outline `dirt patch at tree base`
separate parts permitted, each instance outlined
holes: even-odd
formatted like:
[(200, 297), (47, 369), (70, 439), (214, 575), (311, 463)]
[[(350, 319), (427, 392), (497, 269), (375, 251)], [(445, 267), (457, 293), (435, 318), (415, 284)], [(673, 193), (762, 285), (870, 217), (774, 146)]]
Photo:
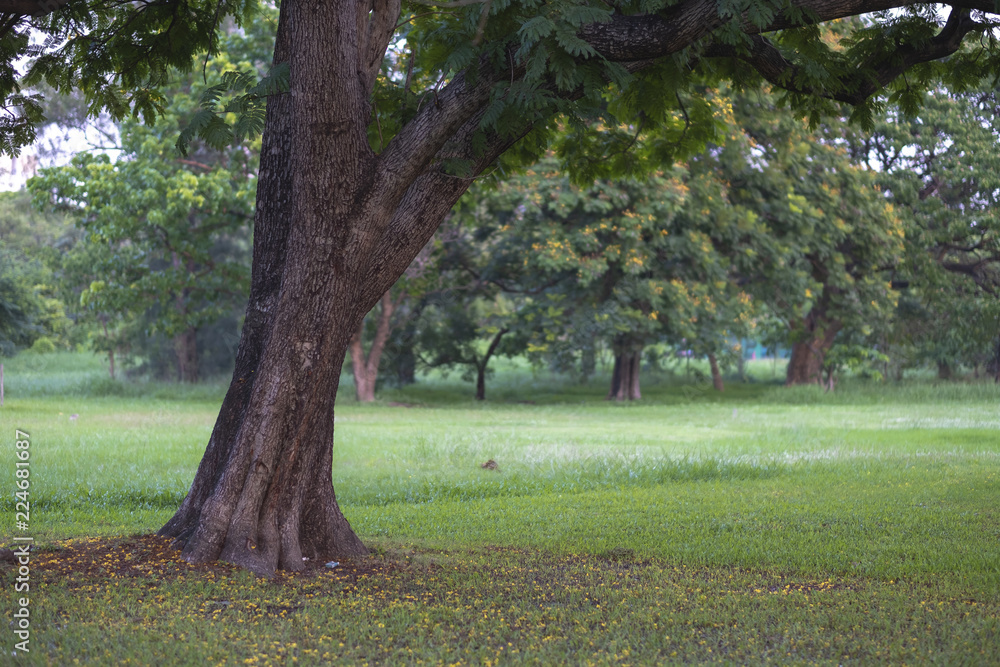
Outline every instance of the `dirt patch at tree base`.
[[(44, 581), (63, 580), (69, 578), (172, 579), (186, 575), (230, 575), (240, 570), (236, 565), (223, 562), (192, 564), (182, 559), (180, 549), (174, 546), (172, 538), (153, 535), (137, 535), (126, 537), (80, 538), (56, 542), (48, 546), (32, 548), (30, 558), (32, 571)], [(341, 559), (336, 567), (328, 568), (325, 561), (304, 561), (305, 570), (297, 573), (279, 571), (274, 578), (275, 583), (292, 578), (311, 578), (321, 575), (329, 575), (338, 580), (352, 582), (362, 577), (382, 573), (397, 567), (394, 563), (381, 561), (373, 558)], [(1, 562), (0, 571), (16, 568), (16, 563)]]

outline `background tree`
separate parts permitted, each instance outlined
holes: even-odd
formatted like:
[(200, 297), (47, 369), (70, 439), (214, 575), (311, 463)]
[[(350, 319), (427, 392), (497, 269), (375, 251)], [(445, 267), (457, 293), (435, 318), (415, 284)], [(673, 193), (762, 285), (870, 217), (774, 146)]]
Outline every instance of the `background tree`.
[[(204, 62), (206, 77), (186, 78), (182, 72), (172, 71), (173, 83), (165, 90), (171, 101), (155, 130), (132, 120), (100, 128), (107, 159), (94, 149), (66, 168), (49, 171), (32, 185), (39, 201), (51, 202), (74, 213), (87, 238), (66, 255), (67, 277), (77, 291), (68, 302), (78, 304), (80, 318), (93, 324), (91, 343), (114, 359), (116, 349), (144, 359), (142, 368), (158, 377), (178, 377), (191, 382), (203, 375), (231, 371), (247, 284), (250, 244), (249, 226), (259, 147), (253, 143), (219, 152), (199, 141), (192, 144), (186, 156), (179, 156), (174, 146), (181, 128), (198, 121), (200, 101), (223, 95), (217, 84), (228, 79), (220, 71), (264, 72), (267, 68), (277, 13), (264, 7), (240, 28), (227, 19), (221, 22), (216, 44), (218, 55)], [(78, 130), (86, 118), (79, 112), (81, 94), (57, 99), (59, 128)]]
[[(414, 333), (415, 321), (419, 316), (427, 294), (432, 292), (442, 284), (440, 244), (433, 238), (416, 257), (394, 286), (383, 295), (378, 304), (365, 318), (352, 339), (350, 345), (353, 378), (355, 383), (356, 397), (359, 402), (370, 402), (375, 400), (375, 392), (383, 355), (393, 338), (393, 332), (401, 327), (407, 328), (411, 337)], [(402, 355), (401, 339), (397, 336), (395, 354)], [(412, 355), (414, 342), (408, 339), (405, 351)], [(413, 381), (412, 373), (416, 365), (409, 367), (411, 374), (407, 379)]]
[(70, 335), (70, 323), (59, 289), (61, 249), (72, 240), (67, 238), (71, 229), (68, 221), (62, 215), (45, 215), (31, 209), (29, 196), (25, 191), (0, 193), (0, 355), (13, 355), (18, 348), (31, 347), (40, 337), (54, 346), (65, 346), (72, 342)]
[[(94, 312), (105, 332), (111, 315), (130, 322), (133, 335), (145, 339), (160, 333), (170, 340), (178, 379), (194, 383), (200, 376), (198, 332), (243, 305), (247, 287), (246, 267), (249, 259), (249, 222), (251, 218), (256, 156), (252, 151), (233, 150), (223, 154), (201, 150), (179, 159), (173, 146), (184, 114), (190, 114), (199, 92), (183, 88), (174, 92), (174, 114), (162, 118), (155, 130), (128, 120), (121, 125), (121, 154), (114, 163), (106, 154), (79, 153), (68, 167), (46, 169), (29, 184), (39, 201), (70, 213), (85, 232), (87, 247), (78, 249), (93, 263), (89, 268), (93, 280), (82, 286), (81, 305)], [(127, 332), (113, 326), (113, 331), (95, 339), (98, 347), (119, 348)]]
[[(873, 173), (853, 162), (844, 147), (811, 132), (804, 122), (774, 106), (768, 97), (751, 95), (738, 98), (736, 117), (743, 131), (711, 157), (728, 183), (729, 202), (748, 211), (742, 244), (744, 251), (736, 254), (739, 272), (749, 280), (747, 289), (787, 324), (792, 352), (787, 371), (786, 384), (821, 382), (824, 357), (832, 347), (839, 332), (846, 329), (869, 333), (875, 324), (886, 320), (895, 306), (896, 295), (889, 283), (889, 273), (903, 258), (904, 223), (877, 189)], [(843, 119), (823, 116), (828, 134), (843, 129)]]
[(479, 278), (523, 297), (517, 318), (508, 325), (514, 338), (523, 337), (529, 355), (539, 360), (546, 359), (563, 370), (575, 365), (576, 356), (604, 341), (612, 350), (615, 359), (608, 399), (631, 400), (641, 397), (639, 374), (645, 345), (661, 341), (695, 341), (712, 357), (726, 346), (723, 341), (737, 330), (749, 301), (731, 282), (729, 258), (719, 253), (708, 233), (724, 234), (723, 229), (736, 223), (739, 212), (723, 200), (722, 187), (711, 170), (692, 163), (656, 173), (645, 179), (600, 179), (588, 187), (576, 186), (557, 169), (558, 163), (550, 157), (472, 199), (477, 204), (466, 207), (483, 242), (471, 248), (481, 257), (474, 273)]
[(498, 354), (510, 354), (510, 348), (501, 347), (513, 316), (510, 300), (497, 293), (496, 288), (472, 291), (457, 285), (450, 289), (436, 292), (428, 296), (416, 325), (417, 333), (416, 348), (420, 366), (425, 369), (438, 368), (447, 371), (457, 368), (462, 368), (461, 379), (475, 383), (475, 400), (486, 400), (486, 380), (490, 373), (490, 361)]
[(893, 204), (912, 220), (907, 232), (907, 261), (896, 268), (893, 280), (905, 289), (897, 336), (897, 350), (902, 352), (901, 344), (909, 346), (912, 362), (927, 361), (937, 364), (941, 378), (948, 378), (959, 363), (977, 366), (996, 354), (998, 299), (1000, 295), (1000, 219), (997, 212), (1000, 201), (1000, 162), (998, 126), (1000, 103), (992, 86), (977, 86), (966, 92), (934, 91), (928, 97), (925, 105), (913, 118), (902, 118), (891, 111), (880, 118), (872, 134), (851, 133), (849, 147), (858, 158), (868, 161), (877, 172), (881, 185)]

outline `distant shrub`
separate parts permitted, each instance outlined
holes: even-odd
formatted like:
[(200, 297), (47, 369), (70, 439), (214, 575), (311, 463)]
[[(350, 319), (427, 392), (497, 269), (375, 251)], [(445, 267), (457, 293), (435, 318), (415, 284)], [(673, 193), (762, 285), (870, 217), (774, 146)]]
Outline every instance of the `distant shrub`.
[(55, 343), (49, 338), (45, 336), (42, 336), (35, 340), (30, 349), (30, 352), (38, 354), (49, 354), (56, 351)]
[(74, 395), (93, 397), (124, 397), (133, 396), (139, 393), (138, 388), (120, 381), (105, 377), (88, 378), (79, 384), (73, 391)]

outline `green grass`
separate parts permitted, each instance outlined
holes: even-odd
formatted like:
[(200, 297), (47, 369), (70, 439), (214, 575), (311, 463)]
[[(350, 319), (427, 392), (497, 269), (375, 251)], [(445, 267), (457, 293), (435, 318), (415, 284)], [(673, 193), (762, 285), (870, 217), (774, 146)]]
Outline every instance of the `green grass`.
[[(997, 664), (1000, 660), (1000, 409), (1000, 391), (993, 384), (912, 382), (899, 386), (846, 381), (832, 394), (809, 388), (786, 389), (769, 380), (771, 362), (757, 362), (752, 384), (730, 383), (722, 396), (681, 373), (650, 378), (637, 405), (608, 404), (601, 381), (583, 385), (509, 365), (493, 379), (486, 404), (470, 400), (468, 383), (432, 376), (414, 387), (385, 390), (378, 405), (358, 406), (344, 386), (337, 414), (334, 481), (344, 512), (374, 553), (370, 574), (353, 582), (333, 574), (264, 582), (242, 572), (48, 581), (33, 597), (33, 649), (25, 664), (206, 664), (323, 664), (335, 657), (344, 663), (431, 664), (760, 662)], [(0, 413), (3, 457), (13, 471), (13, 428), (31, 432), (32, 533), (40, 543), (154, 532), (179, 504), (194, 474), (221, 399), (222, 385), (188, 388), (152, 383), (103, 388), (92, 358), (66, 354), (60, 362), (16, 359), (7, 365), (8, 401)], [(0, 512), (0, 537), (6, 544), (14, 534), (12, 487)], [(11, 614), (12, 594), (0, 594), (0, 613)], [(497, 472), (478, 467), (489, 458), (500, 464)], [(35, 391), (25, 377), (41, 378)]]

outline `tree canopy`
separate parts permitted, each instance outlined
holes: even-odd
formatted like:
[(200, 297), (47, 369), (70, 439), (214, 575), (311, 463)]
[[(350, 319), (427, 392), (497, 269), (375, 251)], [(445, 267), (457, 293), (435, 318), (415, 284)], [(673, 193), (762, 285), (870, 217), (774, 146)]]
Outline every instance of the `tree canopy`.
[[(623, 158), (636, 130), (660, 133), (643, 157), (658, 164), (711, 134), (711, 105), (698, 88), (707, 81), (734, 80), (739, 86), (758, 87), (764, 82), (786, 91), (786, 101), (817, 116), (837, 101), (855, 105), (854, 117), (870, 127), (875, 112), (886, 102), (896, 103), (907, 113), (919, 107), (923, 94), (942, 81), (955, 91), (997, 73), (994, 5), (986, 0), (964, 0), (944, 7), (907, 0), (828, 1), (751, 0), (705, 4), (703, 0), (636, 0), (616, 2), (477, 0), (435, 3), (430, 0), (361, 3), (356, 59), (369, 86), (373, 113), (366, 123), (378, 151), (424, 109), (424, 115), (438, 115), (459, 88), (475, 96), (479, 130), (522, 135), (527, 120), (531, 128), (561, 112), (574, 130), (565, 144), (568, 154), (617, 156), (599, 169), (635, 168), (643, 159)], [(163, 90), (174, 70), (202, 65), (220, 50), (220, 32), (228, 19), (245, 24), (261, 12), (254, 0), (160, 0), (152, 3), (124, 4), (104, 0), (4, 0), (0, 6), (0, 151), (15, 152), (32, 141), (44, 116), (44, 101), (31, 89), (43, 80), (59, 93), (79, 89), (85, 96), (91, 112), (107, 111), (116, 119), (132, 114), (151, 122), (166, 110)], [(285, 69), (259, 87), (234, 73), (226, 85), (238, 93), (228, 104), (218, 104), (221, 90), (207, 98), (206, 113), (191, 128), (219, 141), (261, 130), (264, 97), (287, 85)], [(603, 133), (588, 132), (595, 118), (616, 120)], [(819, 25), (865, 14), (865, 20), (847, 20), (832, 31)], [(426, 114), (426, 96), (433, 93), (437, 114)], [(238, 112), (239, 119), (225, 119), (225, 112)]]

